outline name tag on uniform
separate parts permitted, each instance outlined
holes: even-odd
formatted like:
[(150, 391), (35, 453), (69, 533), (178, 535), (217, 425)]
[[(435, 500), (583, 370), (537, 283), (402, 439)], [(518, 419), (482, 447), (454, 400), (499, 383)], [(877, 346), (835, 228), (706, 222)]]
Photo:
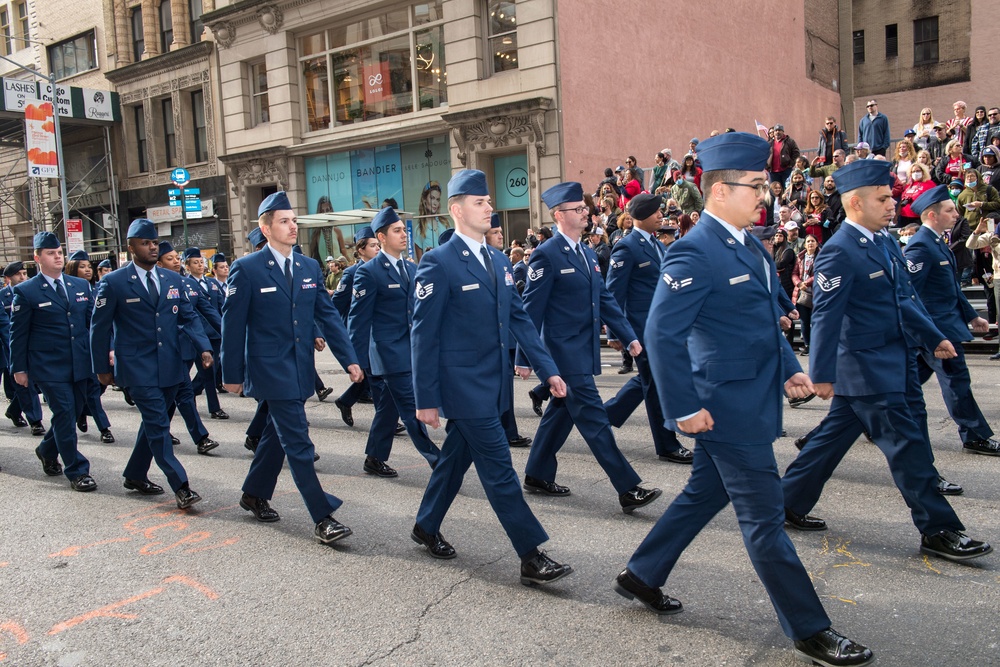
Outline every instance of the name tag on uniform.
[(133, 298), (131, 299), (126, 299), (126, 303), (136, 303), (141, 301), (141, 299), (139, 298)]
[(733, 285), (749, 281), (749, 274), (745, 274), (740, 276), (734, 277), (729, 279), (729, 284)]
[(468, 291), (478, 289), (480, 288), (480, 286), (477, 282), (476, 284), (464, 285), (462, 287), (462, 291)]
[(885, 271), (882, 270), (869, 274), (869, 279), (873, 279), (884, 276), (884, 272)]
[(562, 274), (570, 274), (575, 272), (575, 268), (565, 268), (567, 269), (563, 269), (559, 272)]
[(943, 266), (947, 266), (951, 264), (950, 263), (948, 260), (943, 260), (945, 261), (940, 261), (939, 264)]
[(260, 293), (265, 293), (276, 292), (277, 288), (272, 286), (273, 287), (262, 288), (260, 289)]
[(44, 302), (39, 304), (39, 308), (47, 307), (52, 305), (52, 302)]
[(400, 288), (400, 284), (388, 284), (388, 288)]
[(646, 262), (638, 264), (638, 268), (643, 268), (650, 265), (651, 263), (650, 261), (646, 261)]

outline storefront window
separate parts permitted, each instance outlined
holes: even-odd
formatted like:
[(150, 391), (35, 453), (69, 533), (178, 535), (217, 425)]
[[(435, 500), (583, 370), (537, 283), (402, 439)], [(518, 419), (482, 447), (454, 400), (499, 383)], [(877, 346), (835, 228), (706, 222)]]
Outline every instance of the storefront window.
[[(424, 109), (433, 109), (447, 104), (441, 2), (437, 0), (383, 13), (300, 38), (300, 60), (304, 80), (306, 120), (311, 131), (405, 114)], [(335, 122), (331, 126), (331, 106)], [(333, 74), (332, 82), (327, 75), (331, 70)]]

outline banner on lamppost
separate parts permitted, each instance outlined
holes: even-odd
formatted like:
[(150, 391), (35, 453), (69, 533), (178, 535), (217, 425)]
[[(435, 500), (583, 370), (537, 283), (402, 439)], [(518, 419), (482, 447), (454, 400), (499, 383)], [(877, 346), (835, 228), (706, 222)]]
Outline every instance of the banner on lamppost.
[(25, 144), (27, 152), (28, 175), (33, 177), (48, 178), (55, 178), (59, 177), (53, 110), (53, 106), (51, 102), (34, 99), (28, 101), (24, 108), (25, 118)]
[(82, 219), (67, 219), (65, 223), (66, 231), (66, 251), (67, 255), (79, 250), (84, 250), (84, 236)]

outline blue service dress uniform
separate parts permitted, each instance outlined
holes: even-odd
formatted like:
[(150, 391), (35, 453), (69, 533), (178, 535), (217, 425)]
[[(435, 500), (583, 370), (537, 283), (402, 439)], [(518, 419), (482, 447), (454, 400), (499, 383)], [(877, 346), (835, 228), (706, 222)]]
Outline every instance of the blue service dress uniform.
[(243, 384), (245, 395), (267, 403), (267, 421), (243, 487), (244, 494), (270, 501), (286, 456), (294, 480), (314, 522), (319, 523), (343, 504), (340, 499), (323, 491), (314, 468), (314, 446), (309, 437), (304, 402), (314, 391), (314, 351), (315, 329), (319, 324), (331, 351), (345, 369), (357, 361), (346, 330), (324, 288), (320, 267), (316, 261), (294, 251), (289, 259), (291, 285), (268, 245), (261, 250), (240, 258), (232, 264), (227, 297), (223, 309), (222, 352), (223, 375), (225, 384)]
[[(346, 327), (353, 294), (353, 286), (355, 275), (364, 261), (359, 259), (356, 263), (348, 267), (344, 271), (332, 297), (332, 301)], [(372, 395), (374, 403), (374, 394), (380, 391), (384, 391), (384, 383), (377, 378), (373, 381), (380, 386), (373, 391), (372, 386), (373, 380), (370, 373), (370, 369), (362, 367), (365, 373), (365, 379), (360, 383), (352, 383), (337, 400), (337, 403), (349, 407), (355, 405), (360, 397), (367, 392)]]
[(89, 473), (89, 461), (77, 450), (76, 418), (86, 400), (87, 379), (92, 375), (88, 334), (91, 303), (84, 279), (61, 275), (56, 278), (62, 286), (62, 293), (52, 287), (41, 273), (15, 286), (10, 329), (11, 373), (26, 372), (30, 381), (41, 389), (52, 412), (51, 426), (36, 451), (41, 458), (53, 460), (61, 456), (66, 477), (72, 481)]
[[(30, 424), (40, 423), (43, 416), (38, 395), (33, 386), (23, 387), (14, 382), (9, 367), (5, 365), (3, 375), (5, 390), (10, 401), (7, 411), (7, 416), (23, 414), (25, 419)], [(14, 294), (14, 287), (9, 285), (0, 289), (0, 303), (6, 313), (8, 324), (12, 313)], [(10, 338), (10, 329), (7, 325), (0, 333), (0, 337), (7, 349), (9, 360)]]
[[(620, 239), (611, 254), (607, 287), (625, 313), (641, 344), (645, 347), (645, 326), (655, 290), (660, 278), (660, 265), (667, 250), (652, 236), (635, 227), (634, 232)], [(662, 456), (678, 451), (681, 446), (675, 433), (666, 428), (658, 394), (651, 373), (648, 360), (648, 351), (644, 350), (635, 360), (638, 371), (605, 406), (610, 423), (616, 427), (621, 427), (644, 398), (656, 455)], [(635, 393), (635, 385), (639, 385), (640, 391)]]
[[(103, 387), (97, 379), (95, 374), (91, 372), (90, 377), (87, 381), (83, 404), (77, 406), (78, 412), (78, 418), (88, 415), (93, 417), (95, 424), (102, 433), (110, 429), (110, 422), (104, 409), (101, 397), (104, 391)], [(89, 310), (93, 311), (93, 288), (88, 281), (80, 279), (75, 294), (69, 296), (73, 299), (86, 299)], [(88, 347), (89, 345), (89, 332), (90, 316), (87, 320), (88, 328)]]
[(542, 379), (557, 375), (556, 365), (543, 347), (516, 291), (509, 260), (501, 253), (483, 244), (493, 268), (494, 279), (462, 238), (456, 235), (444, 244), (423, 255), (415, 276), (416, 300), (411, 338), (413, 378), (417, 410), (437, 408), (448, 421), (441, 457), (430, 478), (415, 521), (427, 533), (436, 535), (446, 514), (461, 487), (465, 473), (473, 462), (491, 506), (519, 557), (525, 557), (549, 538), (528, 506), (512, 464), (510, 449), (499, 418), (500, 405), (504, 405), (509, 384), (499, 379), (509, 366), (508, 339), (513, 334)]
[[(911, 238), (904, 251), (912, 285), (937, 327), (954, 346), (958, 356), (950, 359), (937, 359), (929, 349), (918, 350), (918, 380), (922, 385), (933, 375), (937, 375), (945, 404), (952, 418), (958, 425), (962, 443), (988, 439), (994, 435), (972, 393), (971, 378), (961, 343), (973, 339), (967, 324), (979, 316), (962, 292), (956, 278), (958, 265), (950, 246), (932, 229), (924, 224)], [(926, 431), (926, 412), (922, 404), (914, 408), (914, 417)]]
[[(209, 434), (198, 412), (193, 385), (190, 376), (190, 370), (193, 364), (197, 364), (199, 376), (202, 370), (200, 357), (201, 353), (189, 337), (185, 336), (181, 338), (181, 354), (187, 373), (175, 396), (175, 403), (171, 405), (168, 411), (168, 419), (172, 421), (175, 410), (180, 412), (186, 428), (195, 444), (201, 443)], [(221, 314), (214, 306), (203, 290), (199, 289), (194, 278), (186, 276), (182, 278), (188, 299), (198, 314), (204, 331), (211, 343), (221, 339)]]
[(416, 448), (433, 468), (440, 458), (440, 451), (429, 437), (425, 425), (416, 418), (412, 376), (410, 331), (413, 319), (416, 267), (412, 262), (393, 259), (381, 251), (373, 260), (365, 263), (355, 272), (352, 284), (353, 296), (349, 312), (348, 329), (361, 366), (370, 370), (372, 376), (381, 378), (385, 389), (373, 392), (375, 412), (366, 447), (366, 454), (382, 462), (388, 461), (397, 422), (400, 417)]
[[(533, 252), (528, 272), (529, 280), (523, 296), (525, 310), (531, 318), (567, 386), (567, 396), (563, 399), (554, 399), (540, 421), (524, 474), (545, 482), (555, 482), (557, 467), (556, 456), (575, 424), (620, 496), (638, 485), (641, 479), (618, 448), (594, 378), (601, 373), (600, 358), (600, 327), (603, 320), (616, 338), (626, 346), (638, 338), (613, 297), (608, 291), (595, 254), (581, 243), (585, 265), (571, 248), (573, 244), (559, 232)], [(518, 365), (525, 366), (522, 354), (518, 351)]]
[[(185, 276), (185, 282), (189, 287), (193, 286), (210, 305), (216, 314), (215, 320), (219, 321), (219, 327), (204, 327), (212, 345), (214, 363), (218, 366), (221, 346), (221, 315), (224, 296), (218, 285), (209, 276), (203, 276), (203, 282), (196, 279), (192, 276)], [(205, 392), (208, 409), (212, 413), (218, 412), (221, 408), (217, 392), (216, 371), (215, 367), (205, 368), (199, 363), (197, 367), (197, 373), (191, 384), (195, 397)], [(205, 314), (200, 312), (203, 319), (203, 326), (205, 326)]]
[(113, 337), (115, 356), (114, 372), (116, 384), (128, 389), (142, 417), (134, 449), (123, 475), (128, 480), (146, 480), (151, 462), (154, 458), (175, 494), (187, 481), (186, 472), (174, 454), (169, 431), (168, 408), (175, 402), (177, 391), (184, 382), (187, 369), (182, 360), (181, 336), (189, 336), (202, 351), (210, 351), (211, 347), (186, 292), (180, 275), (158, 266), (152, 268), (159, 282), (155, 297), (139, 278), (134, 263), (129, 264), (108, 274), (98, 283), (91, 327), (91, 348), (93, 371), (99, 375), (112, 372), (109, 357)]
[(932, 323), (909, 286), (909, 273), (891, 240), (881, 233), (869, 236), (848, 219), (828, 242), (816, 262), (810, 374), (815, 383), (833, 383), (835, 392), (828, 414), (787, 470), (782, 481), (786, 507), (795, 514), (806, 515), (815, 505), (827, 480), (863, 429), (885, 454), (895, 482), (911, 512), (912, 520), (923, 535), (932, 535), (944, 530), (965, 530), (949, 503), (937, 492), (938, 479), (929, 442), (911, 410), (911, 396), (921, 394), (911, 361), (918, 341), (932, 350), (946, 337)]
[[(686, 419), (706, 408), (714, 420), (714, 429), (697, 434), (692, 469), (688, 484), (661, 517), (630, 559), (627, 568), (647, 586), (661, 587), (683, 551), (716, 514), (732, 501), (750, 559), (769, 595), (785, 634), (798, 641), (830, 627), (830, 622), (785, 530), (780, 481), (772, 443), (780, 435), (784, 381), (802, 370), (778, 323), (782, 313), (777, 296), (781, 290), (773, 260), (756, 238), (744, 233), (743, 244), (706, 210), (698, 224), (688, 235), (671, 245), (664, 262), (645, 330), (652, 373), (659, 389), (663, 410), (670, 423)], [(739, 343), (734, 345), (732, 322), (740, 322)]]
[[(213, 284), (218, 291), (220, 296), (217, 302), (219, 315), (221, 320), (222, 305), (224, 304), (226, 293), (226, 283), (221, 282), (215, 276), (207, 276), (206, 281), (210, 289)], [(217, 363), (213, 366), (215, 373), (215, 384), (222, 385), (221, 364), (217, 353), (216, 358)]]

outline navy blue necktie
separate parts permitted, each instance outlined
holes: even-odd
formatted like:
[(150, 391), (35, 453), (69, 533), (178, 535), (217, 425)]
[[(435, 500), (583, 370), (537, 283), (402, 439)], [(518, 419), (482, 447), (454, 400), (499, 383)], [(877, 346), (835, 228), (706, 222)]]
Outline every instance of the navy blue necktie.
[(496, 278), (495, 267), (494, 267), (488, 251), (485, 246), (481, 246), (481, 252), (484, 263), (484, 267), (488, 273), (491, 283), (495, 287), (496, 285)]
[(152, 278), (151, 272), (147, 272), (146, 283), (147, 289), (154, 302), (158, 302), (159, 293), (155, 284)]
[(400, 279), (403, 287), (408, 289), (409, 284), (408, 275), (403, 261), (401, 258), (397, 260), (397, 268), (400, 275)]
[(291, 291), (293, 282), (291, 267), (291, 259), (286, 257), (284, 268), (284, 273), (289, 291)]

